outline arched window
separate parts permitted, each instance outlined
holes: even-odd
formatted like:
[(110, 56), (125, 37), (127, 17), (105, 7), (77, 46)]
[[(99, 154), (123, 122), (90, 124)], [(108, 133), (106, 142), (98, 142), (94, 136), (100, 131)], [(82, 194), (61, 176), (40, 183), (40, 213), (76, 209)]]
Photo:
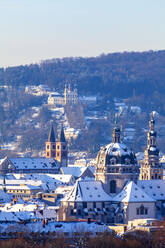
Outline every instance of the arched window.
[(110, 181), (110, 193), (116, 193), (116, 182), (117, 181), (114, 180)]
[(110, 160), (110, 164), (112, 165), (116, 164), (116, 160), (117, 159), (113, 158), (111, 159)]
[(136, 214), (139, 215), (148, 215), (148, 209), (146, 208), (142, 205), (140, 207), (136, 209)]
[(140, 207), (140, 215), (144, 215), (144, 206), (142, 204)]

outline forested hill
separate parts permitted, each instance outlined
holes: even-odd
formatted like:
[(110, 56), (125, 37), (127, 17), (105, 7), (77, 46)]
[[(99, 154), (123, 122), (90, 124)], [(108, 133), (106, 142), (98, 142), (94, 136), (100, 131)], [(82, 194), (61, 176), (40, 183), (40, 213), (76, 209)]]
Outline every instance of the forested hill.
[(109, 92), (115, 96), (122, 97), (129, 97), (133, 95), (150, 95), (157, 91), (160, 94), (165, 92), (165, 50), (160, 51), (134, 52), (115, 53), (88, 58), (84, 58), (80, 57), (76, 58), (68, 58), (47, 60), (39, 64), (34, 64), (30, 65), (4, 68), (0, 68), (0, 85), (9, 85), (18, 86), (33, 85), (46, 84), (52, 88), (57, 89), (63, 88), (66, 82), (76, 83), (80, 93), (86, 93), (93, 94)]

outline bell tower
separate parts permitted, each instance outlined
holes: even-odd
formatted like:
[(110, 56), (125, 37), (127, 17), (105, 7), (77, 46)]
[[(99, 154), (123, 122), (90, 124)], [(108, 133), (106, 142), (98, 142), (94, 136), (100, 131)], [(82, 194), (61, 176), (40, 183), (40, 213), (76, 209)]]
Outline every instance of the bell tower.
[(58, 140), (56, 143), (56, 160), (58, 160), (61, 164), (62, 167), (66, 167), (68, 163), (68, 154), (67, 143), (65, 137), (63, 126), (62, 125), (61, 131), (59, 135)]
[(160, 163), (159, 162), (159, 150), (156, 143), (157, 133), (155, 130), (155, 121), (153, 115), (152, 115), (150, 120), (149, 123), (149, 131), (147, 135), (147, 147), (145, 151), (144, 150), (144, 155), (145, 159), (144, 160), (141, 164), (139, 179), (142, 180), (161, 179), (163, 179), (163, 169)]
[(46, 143), (46, 158), (55, 158), (56, 152), (56, 144), (54, 130), (53, 126), (53, 122), (51, 122), (49, 133), (48, 140)]

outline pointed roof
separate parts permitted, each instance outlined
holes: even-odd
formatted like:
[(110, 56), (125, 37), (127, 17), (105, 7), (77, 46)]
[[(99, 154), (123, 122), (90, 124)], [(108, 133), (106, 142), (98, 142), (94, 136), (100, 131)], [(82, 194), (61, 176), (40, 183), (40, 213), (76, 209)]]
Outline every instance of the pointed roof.
[(55, 136), (53, 126), (53, 122), (51, 122), (50, 130), (49, 131), (48, 142), (55, 142)]
[(79, 202), (97, 202), (108, 201), (108, 202), (112, 200), (112, 197), (107, 194), (104, 190), (101, 182), (99, 181), (91, 180), (87, 179), (81, 180), (83, 179), (80, 179), (76, 181), (76, 183), (73, 188), (62, 200), (62, 201)]
[(61, 131), (59, 137), (59, 142), (66, 142), (64, 131), (64, 130), (62, 125)]
[(138, 180), (137, 183), (140, 188), (144, 191), (145, 191), (145, 193), (154, 198), (154, 199), (158, 201), (163, 200), (165, 199), (165, 180), (161, 180), (162, 179), (158, 180)]
[(132, 181), (131, 181), (127, 183), (127, 184), (120, 193), (113, 198), (113, 201), (122, 202), (154, 202), (155, 200), (147, 194), (138, 186)]

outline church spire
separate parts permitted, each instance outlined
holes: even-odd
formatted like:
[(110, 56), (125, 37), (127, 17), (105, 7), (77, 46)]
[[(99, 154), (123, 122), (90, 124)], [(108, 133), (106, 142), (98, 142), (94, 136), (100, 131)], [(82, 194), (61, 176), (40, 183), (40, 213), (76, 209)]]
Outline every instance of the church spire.
[(114, 120), (115, 127), (113, 128), (112, 135), (112, 142), (115, 143), (121, 143), (121, 139), (120, 134), (121, 131), (119, 127), (117, 127), (117, 123), (119, 116), (116, 112), (115, 117), (115, 122)]
[(148, 145), (148, 149), (150, 147), (156, 147), (156, 142), (157, 132), (155, 130), (155, 121), (153, 115), (151, 115), (151, 118), (149, 122), (149, 130), (147, 139), (148, 143), (147, 141)]
[(65, 143), (66, 141), (63, 127), (62, 125), (61, 131), (59, 137), (59, 142), (61, 142)]
[(67, 141), (66, 141), (63, 127), (62, 125), (61, 131), (59, 135), (58, 140), (56, 143), (56, 158), (61, 164), (61, 166), (66, 167), (68, 162), (68, 156)]
[(147, 136), (147, 147), (145, 151), (144, 150), (144, 155), (145, 159), (141, 163), (139, 179), (142, 180), (161, 179), (163, 179), (163, 168), (159, 162), (159, 149), (157, 148), (156, 141), (157, 133), (155, 130), (155, 122), (153, 114), (152, 113), (149, 123), (149, 130)]
[(51, 120), (51, 124), (49, 132), (48, 141), (49, 142), (55, 142), (55, 137), (53, 125), (53, 123)]
[(56, 152), (56, 144), (54, 130), (53, 126), (53, 122), (51, 120), (51, 123), (48, 137), (48, 141), (46, 143), (46, 158), (55, 158)]

